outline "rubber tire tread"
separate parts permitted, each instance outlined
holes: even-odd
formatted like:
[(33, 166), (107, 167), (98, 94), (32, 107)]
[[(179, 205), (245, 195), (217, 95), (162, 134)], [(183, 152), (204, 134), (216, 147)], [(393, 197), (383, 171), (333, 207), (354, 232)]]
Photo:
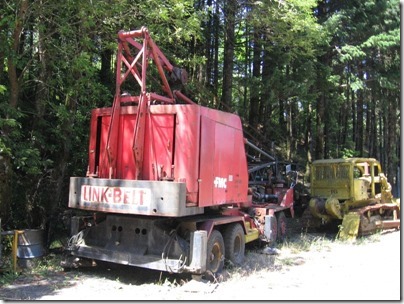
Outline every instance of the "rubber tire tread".
[[(239, 266), (244, 263), (245, 255), (245, 236), (244, 231), (242, 227), (239, 223), (234, 223), (236, 224), (231, 224), (225, 228), (223, 235), (224, 239), (225, 249), (225, 255), (226, 259), (230, 260), (234, 265)], [(235, 242), (237, 238), (239, 238), (240, 244), (239, 252), (235, 252)]]

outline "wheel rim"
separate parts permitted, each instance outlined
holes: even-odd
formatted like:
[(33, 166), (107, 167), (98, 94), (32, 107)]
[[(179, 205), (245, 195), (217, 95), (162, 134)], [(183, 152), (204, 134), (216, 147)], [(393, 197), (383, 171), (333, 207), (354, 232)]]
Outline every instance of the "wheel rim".
[(218, 242), (215, 242), (214, 246), (213, 244), (212, 250), (210, 254), (209, 263), (209, 267), (212, 272), (214, 272), (218, 271), (220, 265), (222, 253)]

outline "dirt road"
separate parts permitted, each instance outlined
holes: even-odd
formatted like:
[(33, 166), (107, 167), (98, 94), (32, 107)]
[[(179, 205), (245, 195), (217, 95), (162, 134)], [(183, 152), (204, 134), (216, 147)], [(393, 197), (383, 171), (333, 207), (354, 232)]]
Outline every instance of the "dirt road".
[(332, 241), (312, 243), (309, 250), (298, 250), (291, 246), (281, 246), (279, 255), (269, 255), (248, 251), (246, 265), (238, 269), (230, 268), (222, 281), (212, 283), (195, 281), (189, 276), (173, 275), (126, 266), (104, 264), (94, 268), (77, 271), (47, 273), (46, 275), (20, 276), (13, 284), (0, 288), (0, 298), (4, 300), (207, 300), (401, 300), (401, 280), (400, 273), (401, 265), (400, 230), (372, 236), (372, 238), (350, 244)]

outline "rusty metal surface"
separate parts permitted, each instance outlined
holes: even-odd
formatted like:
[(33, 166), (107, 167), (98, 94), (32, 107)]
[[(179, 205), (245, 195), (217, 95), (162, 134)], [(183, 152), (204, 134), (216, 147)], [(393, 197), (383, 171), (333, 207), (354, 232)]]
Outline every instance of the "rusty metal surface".
[[(199, 232), (195, 231), (191, 234), (192, 242), (192, 246), (174, 229), (178, 227), (178, 222), (172, 222), (168, 219), (114, 214), (110, 214), (106, 216), (105, 220), (95, 225), (91, 225), (80, 231), (69, 240), (69, 245), (70, 254), (75, 257), (93, 259), (134, 266), (178, 273), (191, 271), (195, 273), (204, 272), (206, 258), (206, 231)], [(78, 260), (71, 258), (65, 260), (67, 268), (70, 261), (73, 261), (72, 267)], [(205, 252), (205, 255), (198, 254), (199, 251)]]
[(367, 235), (373, 233), (378, 230), (383, 229), (400, 229), (400, 213), (399, 206), (393, 203), (387, 204), (380, 203), (372, 205), (363, 207), (356, 210), (356, 211), (360, 216), (360, 223), (359, 228), (358, 235)]

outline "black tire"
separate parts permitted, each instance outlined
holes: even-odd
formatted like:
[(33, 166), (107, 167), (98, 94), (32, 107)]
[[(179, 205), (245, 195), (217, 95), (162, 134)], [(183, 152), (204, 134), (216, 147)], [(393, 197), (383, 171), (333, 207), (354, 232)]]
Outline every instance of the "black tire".
[(288, 230), (287, 229), (287, 220), (285, 215), (284, 212), (281, 211), (276, 214), (277, 220), (277, 242), (282, 242), (286, 239)]
[(240, 224), (236, 223), (237, 224), (231, 224), (228, 226), (226, 228), (223, 235), (224, 239), (225, 251), (225, 255), (226, 259), (230, 260), (234, 265), (239, 266), (243, 264), (245, 256), (245, 236), (243, 228)]
[(206, 271), (213, 275), (219, 274), (223, 270), (224, 264), (225, 249), (224, 244), (223, 238), (221, 234), (218, 230), (212, 230), (207, 243), (207, 252)]

